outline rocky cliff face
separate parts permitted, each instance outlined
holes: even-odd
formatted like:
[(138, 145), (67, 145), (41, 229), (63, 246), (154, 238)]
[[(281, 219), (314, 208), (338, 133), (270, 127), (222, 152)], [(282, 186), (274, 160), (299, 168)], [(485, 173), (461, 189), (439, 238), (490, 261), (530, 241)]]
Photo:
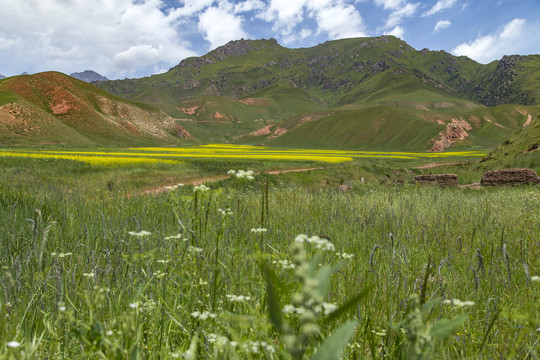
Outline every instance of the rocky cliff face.
[(70, 74), (70, 76), (82, 81), (84, 81), (88, 83), (96, 81), (105, 81), (109, 80), (109, 79), (93, 71), (89, 70), (86, 70), (82, 72), (78, 72)]

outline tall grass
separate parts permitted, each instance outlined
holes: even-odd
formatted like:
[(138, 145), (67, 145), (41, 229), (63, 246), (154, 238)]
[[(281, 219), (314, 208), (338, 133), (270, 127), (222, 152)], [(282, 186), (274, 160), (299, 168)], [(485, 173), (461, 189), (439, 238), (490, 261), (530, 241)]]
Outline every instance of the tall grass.
[[(189, 185), (161, 195), (125, 197), (113, 189), (104, 194), (93, 191), (61, 191), (49, 183), (50, 190), (0, 187), (0, 358), (221, 358), (287, 358), (316, 356), (326, 339), (354, 329), (343, 358), (534, 358), (539, 353), (540, 285), (534, 276), (540, 274), (540, 192), (534, 187), (471, 190), (411, 186), (357, 185), (351, 193), (342, 194), (332, 189), (314, 190), (275, 182), (267, 189), (265, 175), (258, 175), (253, 182), (235, 179), (211, 185), (211, 191), (196, 191)], [(307, 322), (296, 309), (309, 302), (305, 295), (310, 276), (327, 285), (319, 302), (339, 306), (361, 294), (365, 294), (333, 318), (322, 311)], [(299, 233), (327, 239), (336, 249), (322, 252), (307, 242), (304, 249), (312, 274), (299, 276), (300, 262), (292, 244)], [(276, 308), (290, 330), (277, 327)], [(339, 327), (353, 318), (358, 326)], [(315, 324), (304, 338), (304, 324)], [(260, 228), (263, 220), (266, 231), (251, 230)]]

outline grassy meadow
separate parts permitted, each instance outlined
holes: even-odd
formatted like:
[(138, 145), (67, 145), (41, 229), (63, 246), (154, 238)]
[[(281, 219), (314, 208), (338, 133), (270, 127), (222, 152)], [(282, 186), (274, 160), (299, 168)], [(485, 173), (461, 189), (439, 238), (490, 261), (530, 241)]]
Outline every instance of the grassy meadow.
[[(472, 152), (439, 154), (296, 150), (217, 145), (191, 148), (137, 148), (125, 149), (5, 148), (0, 153), (0, 359), (305, 359), (494, 359), (537, 359), (540, 355), (540, 195), (537, 187), (473, 188), (420, 187), (410, 182), (421, 164), (437, 162), (460, 163), (446, 167), (466, 182), (479, 181), (480, 175), (467, 163), (476, 161), (481, 154)], [(267, 176), (266, 170), (318, 169)], [(351, 184), (351, 192), (338, 192), (340, 184)], [(189, 183), (212, 178), (203, 186)], [(147, 192), (168, 185), (169, 191)]]

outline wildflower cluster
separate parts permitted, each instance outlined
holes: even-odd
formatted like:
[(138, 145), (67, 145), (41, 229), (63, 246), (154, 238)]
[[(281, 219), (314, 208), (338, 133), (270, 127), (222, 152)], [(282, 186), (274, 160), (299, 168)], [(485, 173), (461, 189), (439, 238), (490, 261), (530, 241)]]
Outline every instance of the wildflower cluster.
[(230, 170), (226, 173), (232, 177), (237, 177), (235, 178), (242, 179), (253, 180), (254, 178), (254, 172), (251, 170), (246, 170), (248, 171), (242, 170)]
[(242, 295), (237, 295), (227, 294), (226, 297), (228, 301), (233, 302), (240, 302), (247, 301), (251, 300), (251, 297)]
[(180, 188), (184, 186), (184, 184), (180, 183), (172, 186), (166, 186), (166, 189), (169, 190), (175, 190)]
[(300, 234), (295, 238), (295, 242), (299, 243), (303, 243), (306, 242), (315, 246), (316, 249), (326, 250), (327, 251), (331, 251), (335, 250), (335, 248), (334, 244), (329, 241), (328, 239), (319, 237), (320, 236), (313, 236), (309, 237), (309, 236), (304, 234)]
[(343, 252), (336, 252), (336, 255), (342, 259), (352, 259), (354, 256), (354, 254), (351, 254)]
[(472, 301), (462, 301), (458, 299), (448, 299), (443, 301), (443, 304), (450, 304), (456, 307), (460, 307), (473, 306), (475, 303)]
[(222, 216), (229, 216), (233, 215), (233, 213), (230, 207), (228, 207), (224, 209), (219, 208), (218, 211)]
[[(324, 315), (325, 316), (330, 314), (338, 309), (337, 305), (330, 303), (322, 302), (322, 303), (314, 306), (313, 309), (316, 314)], [(282, 312), (285, 314), (292, 314), (301, 315), (303, 314), (308, 310), (302, 306), (296, 307), (290, 304), (288, 304), (283, 307)]]
[(50, 254), (52, 255), (50, 256), (60, 258), (68, 257), (74, 254), (72, 252), (64, 253), (58, 253), (54, 252)]
[(137, 237), (143, 237), (151, 235), (153, 233), (143, 230), (139, 232), (130, 231), (129, 234), (130, 235)]
[(242, 348), (245, 352), (249, 353), (258, 354), (262, 351), (261, 350), (265, 351), (270, 354), (274, 354), (275, 352), (275, 348), (271, 345), (264, 341), (247, 341), (246, 343), (242, 344)]
[(183, 238), (182, 234), (178, 234), (176, 235), (168, 236), (163, 239), (168, 240), (172, 240), (176, 239), (186, 241), (187, 239), (188, 238)]
[(194, 185), (193, 191), (195, 192), (199, 192), (204, 193), (202, 192), (207, 192), (211, 189), (210, 188), (203, 184), (195, 186)]
[(276, 260), (272, 262), (273, 264), (278, 265), (284, 270), (293, 269), (296, 267), (294, 263), (288, 260)]
[(251, 231), (253, 233), (266, 233), (268, 230), (265, 228), (252, 228)]
[(204, 312), (197, 311), (195, 311), (191, 313), (191, 316), (196, 319), (203, 321), (207, 320), (209, 318), (213, 319), (217, 317), (217, 315), (208, 311), (202, 311)]

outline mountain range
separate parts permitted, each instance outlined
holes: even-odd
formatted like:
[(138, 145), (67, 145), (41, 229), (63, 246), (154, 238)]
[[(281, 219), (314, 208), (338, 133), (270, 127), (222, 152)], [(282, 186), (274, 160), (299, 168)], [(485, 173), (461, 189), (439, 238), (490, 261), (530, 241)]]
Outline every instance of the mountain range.
[(417, 50), (392, 35), (373, 38), (359, 38), (330, 41), (311, 48), (289, 49), (281, 46), (274, 40), (243, 40), (233, 41), (203, 56), (185, 59), (166, 73), (140, 79), (128, 79), (96, 83), (99, 87), (124, 98), (156, 106), (177, 120), (194, 136), (205, 141), (234, 142), (302, 147), (362, 149), (440, 150), (448, 148), (493, 148), (525, 123), (530, 116), (535, 117), (540, 111), (540, 56), (508, 56), (484, 66), (466, 57), (456, 57), (443, 51)]
[[(121, 106), (126, 106), (146, 114), (159, 114), (167, 137), (149, 137), (164, 144), (190, 141), (259, 144), (294, 147), (391, 150), (492, 149), (540, 114), (540, 55), (508, 56), (484, 66), (466, 57), (456, 57), (443, 51), (417, 50), (393, 35), (371, 38), (359, 38), (330, 41), (310, 48), (288, 49), (273, 40), (235, 40), (200, 57), (187, 58), (165, 73), (144, 78), (94, 82), (84, 85), (58, 73), (35, 74), (29, 77), (14, 77), (0, 81), (0, 109), (5, 108), (6, 99), (16, 98), (27, 104), (29, 99), (6, 84), (14, 82), (26, 83), (47, 81), (60, 95), (42, 95), (43, 100), (31, 102), (45, 113), (63, 121), (71, 116), (73, 108), (62, 114), (56, 114), (54, 108), (66, 95), (81, 100), (94, 111), (94, 119), (118, 116), (118, 112), (106, 112), (98, 99), (106, 98)], [(115, 140), (102, 134), (98, 138), (100, 143)], [(121, 143), (131, 142), (129, 133), (124, 133)], [(134, 137), (135, 142), (144, 141), (144, 137)], [(90, 130), (85, 130), (85, 136), (92, 138)], [(63, 87), (72, 84), (68, 91)]]

